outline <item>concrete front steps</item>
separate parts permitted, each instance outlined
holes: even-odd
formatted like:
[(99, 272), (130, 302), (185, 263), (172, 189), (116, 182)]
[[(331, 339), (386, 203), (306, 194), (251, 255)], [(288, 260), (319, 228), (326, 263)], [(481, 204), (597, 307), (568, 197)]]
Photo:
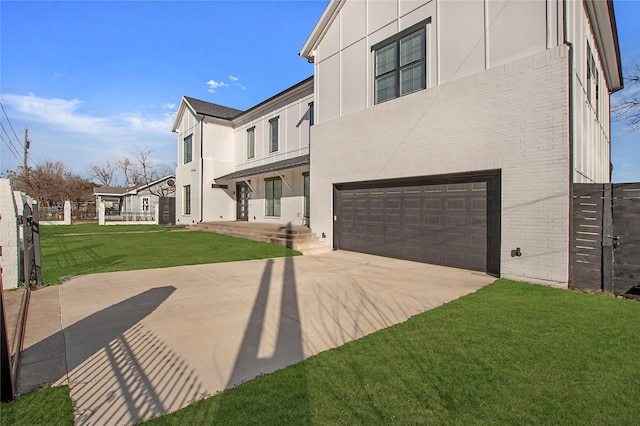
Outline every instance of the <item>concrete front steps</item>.
[(317, 238), (308, 227), (297, 225), (287, 225), (267, 223), (234, 221), (235, 222), (202, 222), (188, 227), (189, 229), (215, 233), (275, 244), (291, 248), (300, 252), (304, 255), (309, 255), (325, 253), (332, 251), (331, 248)]

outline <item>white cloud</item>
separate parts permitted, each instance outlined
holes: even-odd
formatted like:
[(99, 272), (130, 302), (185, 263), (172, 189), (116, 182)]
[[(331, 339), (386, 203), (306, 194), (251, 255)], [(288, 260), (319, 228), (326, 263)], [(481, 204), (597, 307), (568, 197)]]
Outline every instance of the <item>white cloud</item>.
[(82, 107), (90, 107), (78, 99), (41, 98), (33, 94), (25, 95), (1, 94), (2, 101), (14, 125), (28, 125), (34, 159), (38, 162), (45, 160), (63, 161), (79, 172), (89, 165), (103, 160), (122, 157), (121, 152), (132, 152), (134, 147), (143, 147), (153, 152), (160, 162), (175, 162), (175, 135), (170, 132), (175, 115), (176, 105), (169, 103), (161, 104), (162, 111), (155, 114), (135, 112), (122, 112), (104, 116), (96, 116), (82, 112)]
[(4, 94), (2, 97), (4, 103), (8, 105), (20, 115), (41, 123), (49, 124), (57, 129), (92, 134), (104, 132), (107, 120), (103, 118), (86, 115), (78, 113), (78, 109), (83, 102), (78, 99), (74, 99), (68, 100), (56, 98), (40, 98), (29, 92), (28, 96), (22, 95)]
[(229, 78), (230, 80), (235, 82), (239, 80), (239, 78), (234, 76), (229, 76)]
[(218, 82), (214, 80), (210, 80), (206, 83), (210, 88), (208, 91), (208, 92), (213, 93), (215, 93), (215, 90), (221, 87), (228, 87), (230, 86), (226, 83), (222, 82)]

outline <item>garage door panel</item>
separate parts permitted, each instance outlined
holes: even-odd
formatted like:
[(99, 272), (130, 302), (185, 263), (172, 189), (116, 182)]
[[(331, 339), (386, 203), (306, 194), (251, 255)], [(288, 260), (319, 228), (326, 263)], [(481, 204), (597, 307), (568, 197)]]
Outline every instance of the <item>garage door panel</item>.
[(418, 181), (367, 183), (341, 186), (336, 186), (336, 208), (337, 217), (335, 233), (336, 248), (477, 270), (499, 272), (499, 223), (500, 193), (499, 176), (451, 178), (449, 182)]

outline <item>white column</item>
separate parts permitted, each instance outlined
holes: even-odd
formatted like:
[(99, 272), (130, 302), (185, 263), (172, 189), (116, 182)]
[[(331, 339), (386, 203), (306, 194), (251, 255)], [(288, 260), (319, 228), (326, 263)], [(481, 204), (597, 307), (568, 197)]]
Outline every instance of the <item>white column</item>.
[(64, 224), (66, 225), (70, 225), (71, 223), (71, 204), (69, 200), (68, 200), (64, 202)]
[(101, 201), (98, 205), (97, 207), (98, 209), (98, 213), (99, 225), (106, 225), (105, 216), (105, 203)]

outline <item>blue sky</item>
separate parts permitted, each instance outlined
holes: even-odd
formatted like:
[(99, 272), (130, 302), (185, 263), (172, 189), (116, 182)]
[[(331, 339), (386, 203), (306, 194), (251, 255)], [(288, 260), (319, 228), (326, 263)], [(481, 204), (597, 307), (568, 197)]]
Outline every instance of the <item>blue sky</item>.
[[(66, 1), (3, 1), (0, 6), (0, 98), (13, 128), (0, 109), (0, 120), (8, 135), (0, 128), (0, 170), (14, 169), (22, 163), (22, 140), (27, 126), (31, 142), (29, 165), (50, 161), (63, 161), (71, 171), (87, 177), (90, 164), (131, 156), (140, 150), (150, 150), (155, 164), (172, 166), (176, 161), (176, 137), (170, 130), (176, 108), (184, 95), (244, 110), (312, 75), (313, 67), (297, 54), (326, 6), (328, 0), (262, 1), (179, 1)], [(615, 182), (640, 181), (640, 132), (631, 133), (615, 122), (612, 131), (612, 157)], [(615, 5), (623, 65), (640, 62), (640, 31), (636, 30), (640, 17), (640, 0), (616, 0)], [(613, 98), (626, 96), (624, 90)]]

